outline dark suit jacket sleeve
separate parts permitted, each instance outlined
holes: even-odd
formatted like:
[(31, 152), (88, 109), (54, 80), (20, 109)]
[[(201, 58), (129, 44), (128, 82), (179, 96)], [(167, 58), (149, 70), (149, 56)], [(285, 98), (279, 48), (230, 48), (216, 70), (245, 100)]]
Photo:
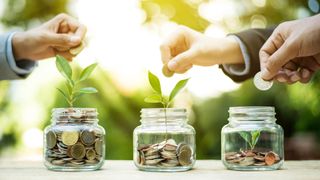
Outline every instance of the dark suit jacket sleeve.
[(225, 74), (230, 77), (233, 81), (238, 82), (244, 81), (254, 76), (260, 70), (259, 51), (265, 42), (271, 35), (274, 29), (275, 28), (270, 28), (266, 29), (251, 29), (240, 32), (239, 33), (231, 34), (237, 36), (245, 46), (249, 55), (250, 61), (250, 66), (249, 73), (241, 76), (234, 75), (230, 74), (226, 71), (224, 69), (222, 66), (220, 66)]

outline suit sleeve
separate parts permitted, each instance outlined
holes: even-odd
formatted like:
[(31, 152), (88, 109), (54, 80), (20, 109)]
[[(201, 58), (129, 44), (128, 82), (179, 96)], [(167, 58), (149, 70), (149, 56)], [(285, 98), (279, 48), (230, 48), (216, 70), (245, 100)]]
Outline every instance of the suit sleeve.
[(6, 34), (0, 35), (0, 80), (12, 80), (26, 78), (32, 71), (36, 65), (37, 64), (33, 61), (27, 60), (20, 60), (16, 62), (13, 55), (12, 44), (11, 40), (14, 33), (8, 33)]
[(244, 45), (247, 52), (247, 57), (244, 56), (244, 58), (248, 58), (247, 60), (248, 64), (245, 65), (249, 67), (248, 72), (243, 74), (234, 74), (229, 72), (231, 71), (226, 70), (223, 65), (220, 65), (220, 67), (226, 75), (230, 77), (233, 81), (237, 82), (241, 82), (246, 80), (254, 76), (260, 70), (259, 51), (268, 38), (270, 37), (274, 29), (275, 28), (270, 28), (266, 29), (251, 29), (243, 31), (238, 33), (232, 34), (230, 35), (236, 36), (241, 42)]

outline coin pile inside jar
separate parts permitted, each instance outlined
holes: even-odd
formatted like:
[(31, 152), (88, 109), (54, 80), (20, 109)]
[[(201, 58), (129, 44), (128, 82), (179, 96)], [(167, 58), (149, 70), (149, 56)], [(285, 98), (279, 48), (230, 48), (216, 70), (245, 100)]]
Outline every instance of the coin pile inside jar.
[(138, 150), (139, 156), (137, 160), (140, 166), (141, 165), (167, 167), (183, 166), (187, 166), (192, 164), (193, 154), (192, 149), (189, 145), (185, 143), (181, 143), (177, 144), (174, 139), (169, 139), (160, 143), (159, 143), (148, 145), (139, 145)]
[(277, 163), (281, 160), (279, 156), (279, 155), (272, 151), (266, 152), (254, 152), (249, 150), (247, 151), (233, 152), (229, 152), (225, 154), (225, 158), (228, 163), (239, 164), (237, 165), (244, 166), (270, 166)]
[(103, 154), (103, 135), (93, 130), (88, 129), (84, 129), (80, 131), (75, 130), (71, 131), (70, 130), (62, 131), (55, 131), (51, 130), (47, 132), (46, 137), (46, 149), (45, 156), (47, 161), (54, 165), (61, 166), (76, 166), (93, 165), (99, 163), (102, 158)]

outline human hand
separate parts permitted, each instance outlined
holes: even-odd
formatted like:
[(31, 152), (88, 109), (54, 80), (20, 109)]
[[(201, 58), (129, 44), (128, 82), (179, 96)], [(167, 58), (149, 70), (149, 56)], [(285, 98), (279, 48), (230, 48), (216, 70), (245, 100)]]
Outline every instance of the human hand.
[(162, 60), (165, 68), (167, 67), (169, 71), (180, 74), (184, 73), (190, 69), (193, 65), (206, 66), (211, 66), (217, 64), (237, 64), (244, 63), (243, 57), (238, 42), (233, 38), (223, 37), (225, 38), (212, 38), (204, 35), (189, 28), (183, 26), (179, 26), (179, 27), (175, 32), (165, 39), (160, 48)]
[(304, 19), (286, 22), (281, 24), (275, 29), (273, 33), (260, 50), (260, 59), (262, 74), (262, 78), (266, 80), (270, 80), (272, 79), (281, 82), (291, 84), (299, 81), (302, 83), (307, 83), (311, 78), (315, 71), (320, 70), (320, 14), (315, 16), (309, 17)]
[(39, 60), (59, 55), (63, 56), (70, 61), (75, 56), (69, 52), (70, 49), (79, 46), (85, 36), (86, 32), (86, 27), (78, 22), (75, 18), (65, 14), (59, 14), (52, 19), (38, 27), (24, 32), (19, 32), (14, 35), (12, 40), (13, 52), (14, 56), (17, 61), (23, 59), (35, 60)]

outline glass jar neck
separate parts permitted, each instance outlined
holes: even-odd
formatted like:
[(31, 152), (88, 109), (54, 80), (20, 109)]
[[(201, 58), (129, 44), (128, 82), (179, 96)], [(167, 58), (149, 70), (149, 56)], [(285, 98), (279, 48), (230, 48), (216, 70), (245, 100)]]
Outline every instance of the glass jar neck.
[(142, 125), (151, 125), (149, 126), (156, 125), (182, 125), (187, 124), (187, 113), (186, 109), (180, 108), (145, 108), (141, 110), (141, 119), (140, 121)]
[(96, 109), (94, 108), (56, 108), (52, 110), (52, 123), (55, 124), (95, 124), (98, 122), (97, 115), (98, 117), (98, 113)]
[(274, 124), (276, 120), (274, 107), (264, 106), (241, 106), (237, 107), (230, 107), (228, 113), (229, 111), (229, 119), (228, 119), (231, 124), (245, 124), (249, 125), (268, 124)]

